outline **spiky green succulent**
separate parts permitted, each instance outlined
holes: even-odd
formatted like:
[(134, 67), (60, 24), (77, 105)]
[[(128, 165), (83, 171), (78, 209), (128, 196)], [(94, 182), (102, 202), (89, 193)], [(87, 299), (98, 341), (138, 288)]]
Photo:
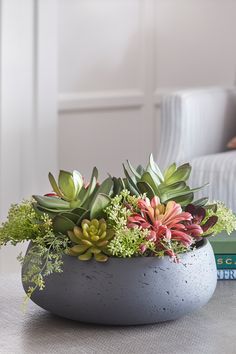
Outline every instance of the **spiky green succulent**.
[(111, 177), (109, 177), (103, 181), (99, 186), (97, 182), (98, 174), (96, 166), (93, 170), (90, 182), (87, 187), (84, 184), (83, 178), (77, 170), (72, 173), (65, 171), (60, 171), (57, 184), (51, 173), (49, 173), (49, 180), (56, 195), (50, 196), (42, 196), (34, 195), (35, 205), (34, 203), (35, 210), (39, 213), (47, 213), (52, 219), (54, 232), (64, 234), (66, 235), (68, 230), (72, 230), (76, 226), (80, 226), (82, 220), (87, 218), (91, 219), (96, 218), (102, 218), (104, 215), (104, 209), (110, 204), (110, 198), (113, 194), (113, 189), (114, 183)]
[(102, 262), (106, 262), (108, 258), (108, 251), (107, 246), (109, 242), (114, 236), (114, 231), (110, 229), (107, 229), (107, 225), (105, 219), (96, 219), (88, 220), (84, 219), (81, 224), (81, 227), (75, 226), (72, 231), (68, 231), (68, 235), (74, 246), (68, 249), (68, 254), (72, 256), (77, 256), (82, 261), (89, 260), (94, 257), (97, 261)]
[[(127, 163), (127, 167), (123, 164), (125, 176), (123, 180), (126, 188), (134, 195), (139, 195), (145, 193), (151, 199), (157, 195), (160, 199), (161, 203), (166, 203), (171, 200), (173, 200), (183, 206), (185, 206), (192, 202), (194, 198), (194, 192), (198, 191), (200, 188), (191, 189), (187, 184), (191, 171), (191, 166), (187, 163), (177, 167), (175, 163), (174, 163), (167, 168), (163, 175), (156, 163), (155, 163), (152, 155), (150, 155), (149, 162), (146, 169), (139, 165), (136, 170), (128, 160)], [(204, 198), (204, 204), (206, 201)]]

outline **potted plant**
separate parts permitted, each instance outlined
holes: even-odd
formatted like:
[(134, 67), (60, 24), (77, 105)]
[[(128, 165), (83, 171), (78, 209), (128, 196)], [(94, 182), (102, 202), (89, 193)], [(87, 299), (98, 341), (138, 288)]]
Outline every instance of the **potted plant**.
[(151, 323), (178, 318), (204, 305), (211, 297), (215, 289), (217, 276), (214, 254), (206, 237), (220, 233), (225, 228), (229, 234), (236, 228), (236, 216), (221, 203), (210, 203), (207, 198), (194, 201), (194, 194), (199, 188), (191, 189), (187, 184), (192, 168), (188, 163), (177, 167), (175, 163), (170, 166), (162, 173), (151, 155), (146, 168), (139, 166), (135, 169), (128, 160), (124, 170), (125, 177), (109, 177), (99, 184), (97, 167), (93, 169), (90, 182), (86, 184), (79, 171), (59, 171), (58, 183), (50, 172), (49, 179), (53, 191), (43, 196), (34, 195), (31, 200), (11, 206), (7, 221), (3, 223), (0, 229), (0, 246), (8, 243), (15, 244), (25, 241), (31, 241), (25, 256), (20, 255), (19, 259), (22, 263), (22, 281), (27, 297), (43, 308), (57, 315), (76, 320), (93, 323), (125, 325)]

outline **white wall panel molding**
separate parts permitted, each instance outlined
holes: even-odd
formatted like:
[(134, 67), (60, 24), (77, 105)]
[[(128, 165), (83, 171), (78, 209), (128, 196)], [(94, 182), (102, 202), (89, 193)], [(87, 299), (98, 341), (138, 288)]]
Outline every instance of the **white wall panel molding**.
[(139, 108), (143, 106), (145, 101), (145, 97), (144, 92), (133, 90), (123, 90), (121, 91), (115, 91), (82, 93), (70, 93), (60, 94), (58, 101), (59, 112), (71, 112), (102, 110), (111, 109), (134, 108)]
[[(116, 91), (81, 93), (63, 93), (59, 94), (58, 99), (58, 109), (60, 114), (72, 112), (89, 111), (100, 110), (134, 108), (132, 109), (140, 108), (146, 105), (145, 93), (137, 90), (123, 90), (121, 91)], [(162, 89), (156, 89), (153, 93), (149, 95), (151, 109), (154, 109), (155, 106), (159, 108), (163, 97), (164, 96), (172, 92), (177, 90), (179, 88), (170, 88), (166, 89), (164, 88)]]
[[(0, 98), (1, 102), (0, 115), (0, 191), (1, 195), (0, 206), (0, 214), (4, 215), (9, 203), (16, 201), (31, 194), (36, 188), (40, 191), (44, 185), (42, 181), (47, 178), (47, 172), (49, 167), (54, 170), (57, 166), (57, 52), (57, 23), (56, 0), (1, 0), (1, 41), (0, 45), (1, 55), (0, 63), (1, 81), (1, 87)], [(11, 188), (5, 188), (10, 182)]]
[[(5, 218), (10, 204), (19, 202), (23, 198), (27, 198), (33, 193), (41, 193), (48, 189), (47, 174), (49, 169), (55, 170), (57, 166), (57, 54), (57, 0), (1, 0), (0, 45), (0, 71), (1, 77), (0, 102), (0, 219)], [(16, 264), (12, 259), (17, 249), (0, 250), (0, 271), (15, 269)]]

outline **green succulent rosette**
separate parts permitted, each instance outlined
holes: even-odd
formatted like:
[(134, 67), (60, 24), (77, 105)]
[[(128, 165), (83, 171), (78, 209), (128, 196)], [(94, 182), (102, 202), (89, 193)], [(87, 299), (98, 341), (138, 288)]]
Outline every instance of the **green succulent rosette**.
[(73, 244), (73, 246), (68, 249), (67, 253), (72, 256), (77, 256), (79, 260), (86, 261), (95, 258), (96, 261), (103, 262), (107, 262), (109, 253), (107, 247), (108, 243), (114, 236), (114, 231), (107, 228), (106, 220), (102, 219), (94, 219), (90, 220), (84, 219), (81, 224), (81, 227), (75, 226), (72, 231), (68, 231), (68, 235)]

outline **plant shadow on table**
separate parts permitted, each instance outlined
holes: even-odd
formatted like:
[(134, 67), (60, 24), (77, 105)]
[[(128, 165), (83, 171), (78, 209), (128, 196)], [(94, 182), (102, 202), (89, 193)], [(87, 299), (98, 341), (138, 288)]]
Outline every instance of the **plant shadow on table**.
[[(171, 322), (153, 325), (131, 326), (121, 327), (123, 326), (109, 326), (92, 324), (82, 323), (67, 319), (65, 319), (49, 313), (40, 311), (39, 313), (35, 313), (27, 315), (27, 321), (24, 322), (23, 335), (24, 347), (28, 347), (32, 349), (32, 344), (35, 350), (43, 345), (44, 349), (48, 342), (52, 346), (53, 342), (59, 349), (60, 345), (64, 346), (72, 341), (83, 346), (96, 339), (97, 337), (101, 343), (107, 336), (111, 336), (114, 334), (122, 337), (133, 332), (138, 335), (148, 330), (166, 327), (171, 325)], [(173, 325), (176, 321), (172, 321)]]
[[(93, 348), (97, 348), (97, 354), (105, 349), (113, 353), (117, 352), (111, 348), (118, 348), (125, 345), (131, 341), (135, 343), (135, 347), (141, 344), (141, 339), (144, 335), (147, 340), (163, 340), (163, 335), (166, 331), (175, 337), (178, 331), (178, 335), (182, 335), (183, 331), (192, 332), (188, 328), (190, 322), (195, 322), (197, 327), (199, 320), (199, 316), (190, 315), (175, 321), (164, 322), (153, 325), (127, 326), (108, 326), (82, 323), (62, 318), (40, 310), (40, 312), (28, 314), (27, 319), (24, 323), (22, 338), (24, 348), (27, 353), (31, 353), (33, 347), (35, 353), (43, 352), (45, 354), (55, 352), (62, 353), (62, 348), (70, 347), (70, 353), (78, 352), (78, 347), (81, 348), (81, 353), (94, 353)], [(191, 334), (195, 337), (196, 333)], [(109, 337), (109, 345), (107, 343)]]

